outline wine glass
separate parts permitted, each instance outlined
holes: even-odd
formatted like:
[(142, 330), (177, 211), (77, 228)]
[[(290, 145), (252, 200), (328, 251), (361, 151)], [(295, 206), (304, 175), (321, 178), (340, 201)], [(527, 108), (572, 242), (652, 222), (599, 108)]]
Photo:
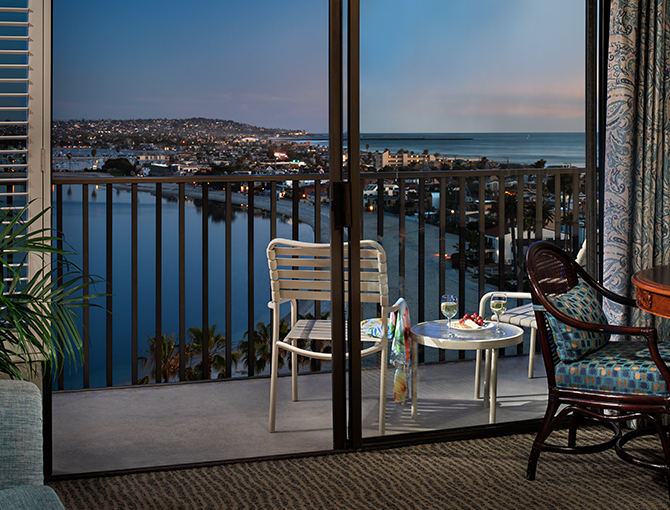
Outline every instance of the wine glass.
[(506, 311), (507, 307), (507, 296), (503, 293), (495, 294), (491, 297), (490, 304), (491, 311), (496, 315), (497, 321), (497, 326), (495, 331), (497, 335), (502, 335), (502, 332), (500, 328), (500, 316)]
[(458, 308), (458, 301), (456, 295), (443, 295), (441, 298), (441, 311), (444, 316), (448, 319), (448, 330), (447, 337), (452, 337), (454, 336), (451, 330), (451, 319), (456, 315)]

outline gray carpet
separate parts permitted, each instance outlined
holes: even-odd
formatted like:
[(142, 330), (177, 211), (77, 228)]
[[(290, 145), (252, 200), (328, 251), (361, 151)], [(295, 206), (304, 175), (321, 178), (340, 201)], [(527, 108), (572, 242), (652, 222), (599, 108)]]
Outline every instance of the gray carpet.
[[(302, 458), (237, 463), (210, 467), (50, 482), (68, 510), (123, 509), (476, 509), (653, 509), (670, 507), (667, 483), (662, 473), (624, 463), (613, 451), (581, 456), (542, 453), (539, 460), (536, 481), (525, 480), (527, 459), (534, 435), (521, 434), (512, 436), (439, 443), (380, 450)], [(660, 450), (658, 438), (643, 438), (630, 444), (638, 451)], [(591, 442), (602, 435), (598, 432), (589, 431), (578, 437), (578, 442)]]

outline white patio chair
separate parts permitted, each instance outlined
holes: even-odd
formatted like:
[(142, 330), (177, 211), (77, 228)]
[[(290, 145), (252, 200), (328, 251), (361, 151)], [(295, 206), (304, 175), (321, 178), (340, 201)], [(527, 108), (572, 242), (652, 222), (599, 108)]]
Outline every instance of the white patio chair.
[[(532, 379), (534, 372), (534, 356), (536, 345), (536, 339), (537, 327), (534, 312), (532, 306), (532, 302), (521, 306), (509, 309), (504, 313), (500, 315), (500, 322), (511, 324), (526, 328), (531, 328), (531, 332), (529, 354), (528, 377)], [(487, 303), (492, 295), (504, 293), (508, 299), (518, 298), (519, 299), (531, 299), (530, 293), (522, 292), (490, 292), (481, 297), (478, 314), (482, 317), (486, 317), (487, 313)], [(481, 365), (481, 351), (477, 351), (477, 366)], [(495, 320), (494, 317), (489, 320)]]
[[(528, 377), (532, 378), (534, 374), (534, 359), (535, 355), (537, 326), (532, 304), (533, 303), (529, 303), (510, 309), (500, 316), (500, 322), (511, 324), (526, 328), (531, 328), (529, 354)], [(486, 303), (493, 294), (498, 294), (501, 292), (490, 292), (481, 297), (478, 314), (484, 318), (487, 314)], [(528, 292), (503, 292), (509, 298), (526, 299), (530, 301), (532, 295)], [(586, 241), (585, 239), (575, 259), (578, 264), (583, 265), (586, 257)], [(481, 365), (481, 351), (477, 351), (477, 366)]]
[[(292, 389), (292, 401), (298, 401), (298, 356), (327, 360), (333, 359), (331, 353), (316, 352), (301, 348), (297, 344), (298, 340), (331, 340), (331, 326), (329, 320), (298, 320), (297, 299), (331, 301), (330, 245), (310, 243), (277, 238), (269, 243), (267, 251), (271, 282), (271, 300), (268, 304), (273, 313), (271, 380), (269, 422), (269, 432), (275, 432), (277, 384), (279, 349), (291, 351)], [(398, 308), (389, 305), (386, 254), (382, 246), (373, 241), (366, 240), (360, 242), (361, 249), (360, 272), (361, 302), (376, 303), (381, 306), (382, 330), (381, 338), (371, 337), (361, 333), (361, 340), (367, 344), (371, 342), (372, 346), (362, 349), (361, 356), (381, 352), (379, 419), (379, 434), (383, 436), (385, 429), (385, 406), (388, 333), (388, 314)], [(280, 304), (291, 302), (291, 330), (283, 340), (279, 340)], [(348, 282), (347, 243), (345, 243), (345, 295), (348, 294)]]

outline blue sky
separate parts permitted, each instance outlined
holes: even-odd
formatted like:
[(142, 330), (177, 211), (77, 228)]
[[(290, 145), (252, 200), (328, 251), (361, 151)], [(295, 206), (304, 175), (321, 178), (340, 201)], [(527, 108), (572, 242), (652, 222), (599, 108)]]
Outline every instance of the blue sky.
[[(261, 126), (327, 132), (328, 122), (328, 0), (191, 0), (117, 0), (110, 2), (83, 0), (60, 0), (54, 2), (53, 85), (54, 119), (89, 118), (179, 118), (199, 116), (234, 120)], [(584, 131), (584, 0), (361, 0), (361, 131), (366, 132), (471, 132)]]

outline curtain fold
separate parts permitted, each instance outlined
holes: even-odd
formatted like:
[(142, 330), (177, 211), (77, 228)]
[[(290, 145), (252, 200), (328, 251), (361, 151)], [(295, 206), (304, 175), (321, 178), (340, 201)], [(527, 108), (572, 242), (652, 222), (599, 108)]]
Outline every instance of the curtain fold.
[[(657, 265), (670, 264), (670, 178), (668, 166), (670, 89), (669, 78), (670, 54), (669, 0), (612, 0), (611, 5), (607, 90), (607, 122), (604, 185), (604, 261), (603, 274), (605, 286), (619, 294), (634, 297), (635, 291), (630, 279), (635, 272)], [(661, 338), (666, 337), (669, 322), (638, 310), (631, 311), (607, 301), (605, 307), (609, 322), (642, 326), (654, 323), (660, 330)]]

